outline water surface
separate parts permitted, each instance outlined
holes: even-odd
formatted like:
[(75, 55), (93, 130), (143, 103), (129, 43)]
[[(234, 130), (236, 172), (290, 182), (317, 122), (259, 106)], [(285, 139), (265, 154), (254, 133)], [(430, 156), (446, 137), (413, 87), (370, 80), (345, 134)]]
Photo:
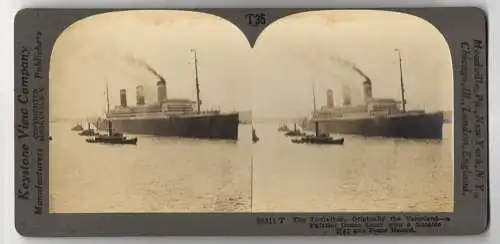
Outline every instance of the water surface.
[(255, 128), (261, 140), (254, 145), (251, 141), (251, 126), (240, 125), (240, 138), (239, 142), (194, 140), (135, 135), (139, 138), (138, 145), (106, 145), (85, 143), (85, 139), (70, 129), (73, 124), (61, 123), (52, 123), (50, 128), (53, 139), (50, 150), (50, 208), (52, 212), (209, 212), (292, 211), (314, 212), (321, 211), (453, 211), (453, 168), (451, 150), (451, 127), (445, 124), (445, 139), (441, 142), (345, 136), (345, 145), (314, 145), (292, 144), (289, 138), (276, 131), (278, 125), (273, 123), (256, 123)]

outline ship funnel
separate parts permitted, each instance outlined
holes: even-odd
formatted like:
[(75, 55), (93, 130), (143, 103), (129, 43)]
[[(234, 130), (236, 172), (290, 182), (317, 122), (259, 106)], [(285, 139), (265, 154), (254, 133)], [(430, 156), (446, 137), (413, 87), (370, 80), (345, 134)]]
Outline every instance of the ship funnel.
[(120, 101), (121, 107), (127, 107), (127, 102), (126, 91), (125, 89), (121, 89), (120, 92)]
[(142, 85), (138, 85), (136, 88), (137, 105), (143, 105), (145, 104), (144, 87)]
[(334, 107), (333, 90), (329, 89), (328, 89), (326, 93), (326, 95), (327, 107), (332, 108)]
[(365, 103), (368, 103), (372, 98), (372, 85), (370, 79), (368, 79), (363, 82), (363, 87)]
[(344, 106), (348, 106), (351, 105), (351, 97), (350, 90), (348, 86), (343, 86), (343, 104)]
[(166, 84), (165, 80), (162, 78), (161, 80), (157, 82), (157, 95), (158, 103), (160, 104), (167, 100), (167, 97)]

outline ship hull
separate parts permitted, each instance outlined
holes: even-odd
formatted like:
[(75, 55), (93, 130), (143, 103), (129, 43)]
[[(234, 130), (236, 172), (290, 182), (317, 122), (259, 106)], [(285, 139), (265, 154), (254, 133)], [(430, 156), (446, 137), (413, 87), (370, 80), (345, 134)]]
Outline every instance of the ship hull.
[[(319, 130), (323, 132), (345, 134), (349, 134), (365, 136), (372, 136), (415, 139), (442, 139), (443, 113), (440, 112), (436, 113), (432, 113), (412, 115), (395, 116), (389, 117), (372, 118), (325, 120), (315, 120), (318, 122)], [(303, 125), (306, 130), (313, 131), (315, 130), (315, 121), (309, 120)]]
[[(226, 114), (178, 117), (133, 119), (125, 118), (121, 119), (112, 118), (112, 129), (116, 132), (151, 135), (169, 137), (179, 137), (190, 138), (207, 139), (234, 140), (238, 140), (238, 133), (239, 117), (237, 112), (232, 114)], [(104, 131), (109, 130), (106, 121), (101, 121), (96, 123), (96, 127), (100, 130)]]

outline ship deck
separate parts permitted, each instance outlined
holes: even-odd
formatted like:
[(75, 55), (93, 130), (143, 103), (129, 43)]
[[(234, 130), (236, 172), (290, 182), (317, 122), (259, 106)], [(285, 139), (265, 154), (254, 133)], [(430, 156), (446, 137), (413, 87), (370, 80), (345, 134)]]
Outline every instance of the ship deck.
[(161, 113), (155, 114), (141, 114), (137, 115), (119, 116), (113, 116), (107, 117), (107, 119), (112, 120), (138, 120), (157, 119), (161, 119), (182, 118), (199, 118), (203, 117), (220, 116), (224, 116), (237, 115), (240, 113), (236, 112), (226, 112), (224, 113), (204, 113), (196, 114), (198, 113), (186, 114), (175, 114), (169, 115)]
[(341, 116), (337, 117), (315, 118), (311, 118), (311, 121), (315, 121), (319, 122), (323, 121), (342, 120), (359, 120), (374, 119), (381, 118), (379, 119), (396, 118), (406, 117), (419, 116), (424, 116), (444, 114), (443, 112), (430, 112), (426, 113), (418, 112), (412, 113), (414, 112), (409, 112), (405, 113), (397, 114), (392, 114), (384, 116), (380, 115), (351, 115), (340, 117)]

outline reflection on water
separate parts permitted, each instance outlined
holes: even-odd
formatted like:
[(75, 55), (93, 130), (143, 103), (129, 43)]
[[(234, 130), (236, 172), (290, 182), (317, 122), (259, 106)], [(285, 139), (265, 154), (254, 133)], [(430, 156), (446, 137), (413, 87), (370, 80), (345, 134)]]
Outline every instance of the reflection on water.
[[(261, 140), (254, 145), (251, 141), (251, 126), (245, 125), (240, 126), (240, 140), (236, 142), (212, 141), (166, 138), (138, 135), (138, 145), (106, 145), (85, 143), (84, 138), (71, 131), (71, 124), (51, 124), (51, 134), (54, 139), (51, 143), (50, 154), (50, 206), (52, 212), (215, 212), (284, 211), (453, 211), (453, 166), (451, 158), (451, 136), (441, 142), (404, 140), (383, 138), (366, 138), (354, 136), (345, 136), (345, 145), (307, 145), (290, 143), (290, 139), (277, 132), (277, 124), (256, 124), (255, 128)], [(445, 127), (444, 135), (451, 135), (451, 128)]]

